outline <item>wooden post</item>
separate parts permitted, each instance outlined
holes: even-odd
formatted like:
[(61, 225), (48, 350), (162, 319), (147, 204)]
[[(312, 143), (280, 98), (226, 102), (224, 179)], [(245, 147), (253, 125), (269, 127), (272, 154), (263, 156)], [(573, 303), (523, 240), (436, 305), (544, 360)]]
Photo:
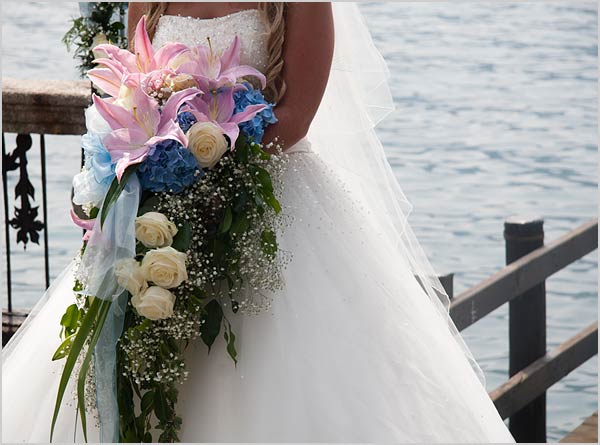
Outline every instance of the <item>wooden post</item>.
[(454, 273), (449, 273), (445, 275), (443, 275), (438, 277), (442, 285), (450, 300), (454, 299), (454, 294), (453, 283)]
[[(509, 301), (509, 375), (512, 376), (533, 362), (546, 354), (546, 310), (545, 281)], [(506, 264), (510, 264), (521, 257), (544, 245), (543, 218), (511, 217), (505, 220), (504, 233), (506, 249)], [(509, 428), (517, 442), (546, 443), (546, 392), (509, 417)]]

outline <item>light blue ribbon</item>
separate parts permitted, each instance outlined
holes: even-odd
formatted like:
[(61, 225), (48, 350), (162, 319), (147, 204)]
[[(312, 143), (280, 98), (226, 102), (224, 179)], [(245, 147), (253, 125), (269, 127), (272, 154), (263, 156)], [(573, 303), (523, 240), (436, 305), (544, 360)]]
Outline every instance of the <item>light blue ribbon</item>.
[(94, 364), (97, 405), (100, 423), (100, 442), (119, 443), (119, 414), (117, 394), (116, 345), (122, 333), (128, 294), (118, 283), (114, 274), (114, 265), (121, 259), (135, 258), (135, 236), (134, 223), (139, 205), (141, 188), (137, 175), (133, 174), (109, 211), (101, 230), (98, 218), (82, 259), (82, 266), (91, 271), (87, 291), (91, 295), (104, 300), (113, 300), (94, 351)]
[(125, 310), (128, 300), (128, 292), (123, 292), (111, 305), (99, 338), (94, 350), (94, 354), (96, 394), (96, 403), (99, 415), (100, 427), (99, 441), (103, 443), (119, 443), (119, 411), (117, 395), (116, 352), (116, 343), (122, 332)]

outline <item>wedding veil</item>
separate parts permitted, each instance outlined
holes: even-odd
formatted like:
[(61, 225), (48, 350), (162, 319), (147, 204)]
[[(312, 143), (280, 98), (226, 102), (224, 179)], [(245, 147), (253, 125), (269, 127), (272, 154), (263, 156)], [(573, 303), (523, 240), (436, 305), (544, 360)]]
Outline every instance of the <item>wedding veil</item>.
[(385, 61), (373, 43), (367, 25), (356, 3), (332, 2), (334, 20), (335, 48), (329, 80), (319, 109), (311, 125), (308, 136), (314, 149), (342, 178), (353, 195), (368, 211), (373, 223), (392, 245), (396, 246), (431, 301), (447, 323), (450, 331), (485, 388), (485, 376), (457, 329), (449, 314), (450, 300), (408, 222), (408, 217), (412, 210), (412, 205), (405, 196), (392, 171), (381, 143), (375, 132), (375, 126), (395, 109), (388, 82), (390, 74)]
[[(356, 3), (332, 2), (335, 32), (335, 50), (328, 84), (319, 109), (311, 125), (308, 137), (313, 143), (313, 148), (343, 179), (353, 195), (369, 212), (373, 223), (398, 250), (423, 288), (426, 295), (447, 323), (449, 329), (485, 388), (485, 377), (483, 373), (449, 315), (450, 300), (408, 222), (412, 207), (398, 183), (387, 160), (383, 147), (375, 132), (375, 126), (395, 109), (388, 83), (390, 74), (385, 61), (373, 43), (370, 32)], [(37, 314), (41, 310), (55, 286), (51, 287), (34, 308), (22, 327), (3, 350), (4, 361), (11, 354)], [(54, 281), (60, 282), (67, 270)]]

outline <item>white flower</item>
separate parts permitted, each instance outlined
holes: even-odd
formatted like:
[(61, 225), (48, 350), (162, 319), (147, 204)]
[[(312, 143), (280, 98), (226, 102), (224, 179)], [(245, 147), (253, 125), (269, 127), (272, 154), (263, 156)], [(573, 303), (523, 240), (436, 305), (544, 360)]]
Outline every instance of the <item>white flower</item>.
[(132, 258), (125, 258), (127, 259), (122, 259), (117, 262), (114, 267), (114, 272), (117, 278), (118, 284), (128, 290), (134, 296), (144, 291), (148, 286), (141, 269), (139, 262)]
[(210, 122), (197, 122), (190, 128), (186, 134), (188, 138), (188, 148), (192, 153), (202, 168), (212, 168), (221, 158), (228, 148), (228, 144), (220, 128), (216, 125)]
[[(91, 48), (92, 50), (97, 46), (101, 44), (108, 44), (110, 43), (107, 37), (104, 33), (99, 33), (94, 36), (94, 37), (91, 44)], [(96, 59), (106, 57), (106, 53), (99, 51), (92, 51), (93, 54)]]
[(167, 289), (177, 287), (188, 278), (185, 264), (187, 257), (186, 253), (179, 252), (175, 249), (171, 247), (164, 247), (148, 251), (142, 261), (142, 269), (145, 279), (152, 282), (157, 285)]
[(173, 310), (175, 301), (175, 297), (170, 291), (158, 286), (151, 286), (143, 292), (133, 296), (131, 300), (132, 304), (140, 315), (149, 319), (154, 320), (164, 319), (173, 315)]
[(170, 88), (175, 92), (194, 87), (198, 87), (198, 84), (192, 75), (181, 73), (171, 78), (168, 81)]
[(175, 224), (168, 219), (164, 214), (157, 212), (148, 212), (135, 219), (135, 236), (145, 246), (151, 248), (162, 247), (166, 247), (171, 245), (173, 241), (173, 237), (177, 234), (178, 230)]
[(96, 180), (94, 172), (86, 167), (85, 166), (81, 171), (73, 177), (72, 183), (74, 191), (73, 199), (73, 203), (77, 205), (92, 207), (97, 206), (102, 202), (108, 190), (110, 184), (100, 183)]

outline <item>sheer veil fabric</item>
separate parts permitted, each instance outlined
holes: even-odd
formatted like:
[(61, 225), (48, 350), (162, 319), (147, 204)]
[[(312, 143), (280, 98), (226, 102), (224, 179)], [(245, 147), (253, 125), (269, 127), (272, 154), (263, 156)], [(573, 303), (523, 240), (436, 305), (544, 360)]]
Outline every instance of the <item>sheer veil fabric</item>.
[(311, 125), (309, 136), (314, 148), (327, 163), (335, 168), (337, 174), (344, 179), (354, 198), (360, 201), (371, 217), (372, 221), (398, 250), (422, 285), (426, 294), (447, 323), (450, 330), (482, 384), (485, 388), (485, 376), (449, 315), (450, 300), (407, 220), (413, 207), (403, 192), (388, 162), (382, 145), (375, 132), (376, 125), (394, 111), (395, 107), (389, 86), (390, 72), (384, 59), (374, 44), (367, 25), (356, 3), (333, 2), (335, 37), (335, 46), (331, 72), (327, 87), (318, 111)]
[[(448, 315), (449, 300), (408, 222), (412, 207), (395, 178), (374, 127), (394, 110), (386, 64), (374, 44), (357, 4), (333, 3), (335, 30), (335, 53), (327, 89), (307, 136), (289, 150), (290, 167), (284, 172), (282, 206), (291, 223), (277, 235), (282, 250), (292, 253), (291, 261), (283, 273), (286, 288), (273, 294), (272, 308), (259, 314), (227, 314), (237, 338), (238, 362), (235, 366), (225, 350), (225, 340), (219, 335), (209, 354), (202, 342), (192, 342), (185, 352), (189, 376), (180, 389), (177, 411), (183, 420), (181, 442), (505, 442), (515, 443), (485, 390), (483, 374)], [(60, 318), (73, 299), (73, 261), (54, 281), (23, 326), (2, 352), (2, 442), (47, 442), (63, 363), (50, 360), (59, 343)], [(259, 39), (260, 16), (256, 9), (219, 18), (191, 20), (175, 16), (160, 22), (152, 46), (171, 40), (189, 44), (207, 39), (231, 41), (235, 32), (245, 39)], [(58, 418), (54, 441), (64, 442), (83, 440), (70, 385)], [(99, 429), (89, 416), (88, 441), (99, 442)]]

